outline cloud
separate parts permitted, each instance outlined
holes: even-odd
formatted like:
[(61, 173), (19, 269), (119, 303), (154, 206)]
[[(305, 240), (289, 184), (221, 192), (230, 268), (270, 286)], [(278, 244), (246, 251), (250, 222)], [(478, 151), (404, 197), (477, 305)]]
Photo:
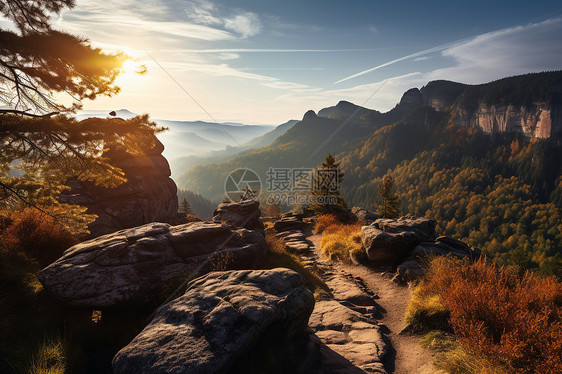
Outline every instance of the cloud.
[(237, 38), (231, 32), (214, 27), (189, 22), (168, 16), (172, 10), (161, 2), (157, 2), (139, 7), (127, 1), (113, 2), (96, 2), (96, 6), (87, 2), (80, 2), (76, 8), (64, 12), (57, 21), (59, 28), (82, 35), (86, 35), (94, 41), (105, 42), (109, 40), (114, 44), (129, 45), (146, 45), (147, 41), (153, 41), (157, 39), (160, 44), (164, 41), (174, 40), (180, 42), (188, 38), (208, 41), (231, 40)]
[(559, 41), (562, 37), (562, 18), (554, 18), (542, 22), (509, 28), (480, 35), (467, 42), (449, 48), (441, 52), (443, 56), (454, 60), (454, 66), (435, 70), (428, 75), (428, 79), (449, 79), (469, 83), (481, 83), (513, 75), (550, 70), (558, 70), (562, 68), (562, 45)]
[(368, 27), (368, 29), (371, 33), (378, 34), (379, 32), (378, 28), (376, 26), (372, 25)]
[(231, 30), (239, 34), (245, 38), (253, 36), (259, 33), (262, 29), (262, 25), (259, 18), (256, 14), (249, 12), (245, 12), (240, 14), (236, 15), (232, 18), (228, 18), (224, 20), (224, 27), (229, 30)]
[(185, 3), (185, 13), (189, 19), (198, 24), (216, 26), (221, 27), (237, 34), (243, 38), (247, 38), (259, 34), (262, 29), (262, 24), (258, 15), (252, 12), (239, 10), (223, 10), (219, 9), (211, 2), (203, 0), (191, 1)]

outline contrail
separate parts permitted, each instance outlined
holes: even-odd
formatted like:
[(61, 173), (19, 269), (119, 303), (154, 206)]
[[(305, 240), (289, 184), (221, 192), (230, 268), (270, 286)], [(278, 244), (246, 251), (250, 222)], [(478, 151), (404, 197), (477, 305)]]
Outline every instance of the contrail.
[(383, 50), (392, 49), (390, 48), (381, 48), (359, 49), (254, 49), (234, 48), (232, 49), (185, 49), (181, 50), (182, 52), (195, 53), (300, 53), (304, 52), (317, 53), (326, 53), (349, 52), (376, 51)]
[(460, 44), (473, 39), (475, 37), (470, 37), (448, 43), (428, 49), (412, 54), (390, 61), (369, 69), (363, 71), (336, 81), (334, 84), (336, 84), (358, 77), (379, 69), (405, 60), (422, 56), (428, 54), (447, 49), (452, 46)]

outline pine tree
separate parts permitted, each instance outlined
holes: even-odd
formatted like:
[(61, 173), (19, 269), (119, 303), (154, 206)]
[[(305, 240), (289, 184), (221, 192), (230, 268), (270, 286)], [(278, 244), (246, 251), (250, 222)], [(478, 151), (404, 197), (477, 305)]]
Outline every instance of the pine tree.
[(280, 210), (278, 205), (276, 204), (269, 204), (267, 211), (267, 216), (269, 217), (278, 218), (279, 216), (279, 212)]
[[(61, 203), (59, 197), (69, 179), (88, 181), (104, 187), (114, 187), (125, 181), (123, 172), (109, 164), (103, 152), (112, 149), (123, 149), (133, 154), (142, 154), (155, 145), (156, 125), (143, 116), (128, 120), (116, 119), (90, 119), (79, 122), (69, 114), (80, 108), (82, 99), (94, 99), (101, 95), (112, 96), (120, 91), (115, 82), (123, 63), (128, 57), (122, 54), (109, 54), (91, 46), (86, 39), (51, 29), (50, 17), (75, 4), (73, 0), (38, 0), (22, 2), (18, 0), (0, 0), (0, 14), (12, 22), (14, 28), (0, 30), (0, 213), (32, 206), (57, 219), (77, 233), (85, 232), (87, 224), (95, 218), (85, 214), (85, 208)], [(61, 94), (67, 94), (71, 104), (64, 105), (54, 100)]]
[(398, 197), (394, 194), (393, 189), (393, 179), (390, 175), (385, 175), (382, 182), (378, 188), (378, 193), (380, 204), (377, 212), (381, 217), (386, 218), (398, 218), (401, 214), (398, 208), (399, 202)]
[(310, 191), (311, 205), (308, 207), (317, 214), (323, 214), (332, 213), (336, 214), (343, 209), (347, 209), (347, 205), (340, 191), (341, 184), (344, 178), (344, 174), (339, 168), (340, 163), (336, 161), (335, 157), (330, 154), (328, 154), (320, 166), (315, 169), (312, 174), (312, 183)]
[(189, 203), (186, 198), (184, 198), (181, 204), (181, 208), (182, 212), (188, 215), (192, 215), (193, 213), (193, 212)]

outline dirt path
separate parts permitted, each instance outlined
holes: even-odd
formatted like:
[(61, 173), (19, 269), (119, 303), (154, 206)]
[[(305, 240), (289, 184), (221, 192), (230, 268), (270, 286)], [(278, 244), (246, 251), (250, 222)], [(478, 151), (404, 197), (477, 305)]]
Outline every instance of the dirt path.
[[(333, 263), (333, 267), (341, 269), (362, 280), (365, 285), (379, 297), (376, 301), (383, 310), (383, 318), (379, 321), (388, 328), (387, 336), (390, 338), (393, 349), (392, 355), (390, 368), (394, 374), (436, 374), (441, 372), (433, 367), (433, 355), (431, 351), (422, 347), (419, 343), (419, 337), (408, 335), (398, 335), (405, 326), (404, 315), (411, 296), (411, 290), (407, 287), (397, 285), (382, 273), (365, 266), (346, 265)], [(306, 238), (314, 245), (311, 249), (319, 252), (321, 235), (313, 235)]]

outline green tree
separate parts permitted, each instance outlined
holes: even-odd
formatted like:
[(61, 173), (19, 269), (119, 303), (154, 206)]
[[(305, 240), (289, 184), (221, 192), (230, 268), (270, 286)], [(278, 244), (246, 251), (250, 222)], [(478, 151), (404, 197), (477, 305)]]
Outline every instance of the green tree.
[[(85, 208), (61, 203), (58, 198), (70, 179), (89, 181), (104, 187), (114, 187), (125, 181), (123, 172), (109, 164), (103, 152), (122, 148), (130, 153), (141, 154), (154, 146), (157, 127), (145, 115), (128, 120), (116, 119), (90, 119), (80, 122), (71, 116), (72, 112), (80, 108), (82, 99), (94, 99), (101, 95), (112, 96), (120, 91), (114, 80), (122, 70), (122, 63), (129, 58), (121, 53), (111, 54), (92, 47), (86, 39), (51, 29), (50, 23), (51, 15), (75, 4), (73, 0), (0, 0), (0, 14), (13, 23), (14, 28), (0, 30), (0, 210), (10, 211), (27, 206), (32, 206), (56, 218), (77, 233), (86, 232), (86, 225), (95, 218), (85, 214)], [(57, 100), (62, 95), (68, 99)]]
[(185, 198), (184, 198), (181, 204), (181, 211), (186, 214), (191, 215), (193, 214), (193, 212), (189, 203), (187, 199)]
[(348, 207), (340, 191), (341, 185), (344, 178), (344, 174), (340, 169), (340, 163), (336, 161), (335, 157), (328, 153), (325, 159), (312, 173), (310, 194), (311, 202), (309, 208), (318, 214), (337, 214)]
[(398, 197), (394, 194), (393, 189), (393, 178), (388, 175), (383, 177), (382, 183), (378, 186), (378, 195), (380, 203), (377, 213), (384, 218), (397, 218), (401, 216), (400, 212), (398, 208), (399, 202)]

